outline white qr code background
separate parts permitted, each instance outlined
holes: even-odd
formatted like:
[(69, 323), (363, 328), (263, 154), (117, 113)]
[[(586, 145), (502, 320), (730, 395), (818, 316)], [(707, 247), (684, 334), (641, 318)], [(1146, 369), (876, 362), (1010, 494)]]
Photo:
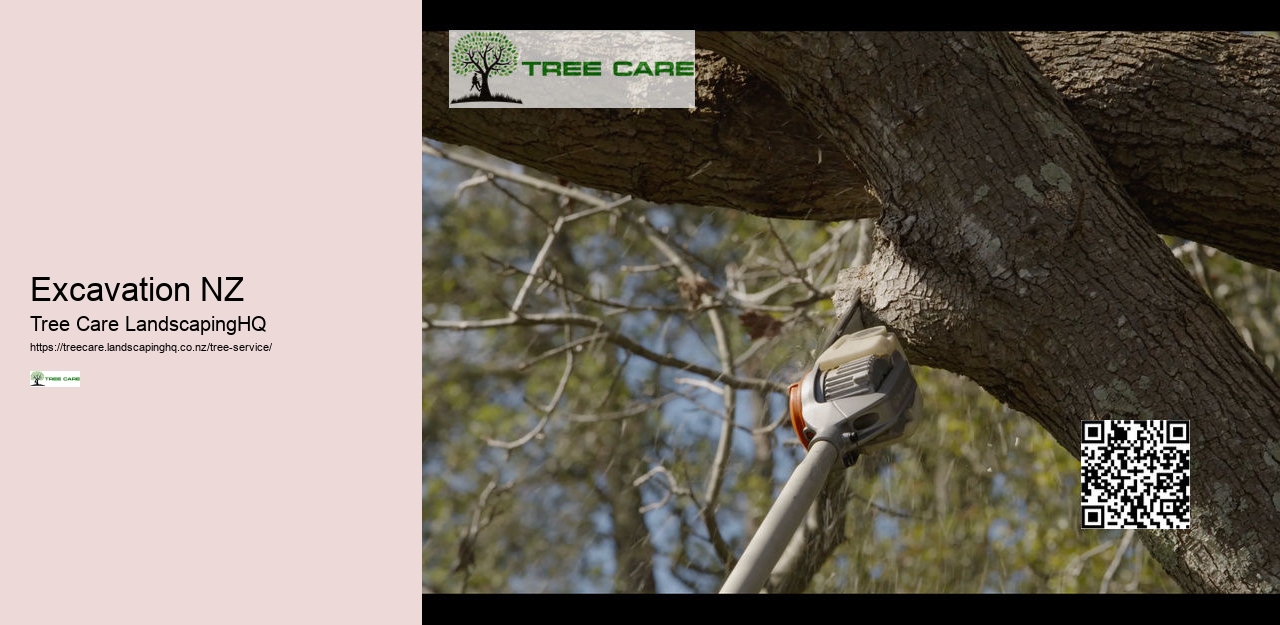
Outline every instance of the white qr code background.
[(1187, 529), (1190, 525), (1189, 500), (1190, 457), (1189, 422), (1184, 420), (1103, 420), (1082, 422), (1081, 453), (1081, 513), (1083, 529)]

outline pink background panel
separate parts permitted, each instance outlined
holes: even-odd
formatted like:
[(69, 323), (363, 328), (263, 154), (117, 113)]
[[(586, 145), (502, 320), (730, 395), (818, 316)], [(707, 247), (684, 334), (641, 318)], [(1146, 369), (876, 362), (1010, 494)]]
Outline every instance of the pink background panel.
[[(0, 25), (0, 312), (0, 623), (400, 623), (420, 620), (420, 191), (420, 7), (401, 2), (323, 3), (275, 1), (204, 4), (161, 2), (10, 4)], [(264, 316), (266, 333), (34, 333), (29, 317), (34, 313), (74, 321), (80, 315), (111, 319)], [(192, 285), (191, 302), (32, 302), (31, 277), (48, 276), (59, 282), (134, 282), (143, 277)], [(270, 353), (35, 353), (29, 344), (56, 342), (273, 343)], [(199, 302), (200, 278), (242, 275), (238, 302)], [(29, 369), (81, 370), (81, 388), (30, 389), (26, 377)]]

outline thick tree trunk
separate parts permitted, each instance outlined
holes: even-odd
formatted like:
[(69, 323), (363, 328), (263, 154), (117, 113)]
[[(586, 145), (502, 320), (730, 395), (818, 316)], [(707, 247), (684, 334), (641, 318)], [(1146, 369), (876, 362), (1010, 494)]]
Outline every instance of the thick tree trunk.
[[(1078, 456), (1080, 420), (1106, 418), (1188, 418), (1192, 426), (1192, 530), (1143, 533), (1154, 556), (1189, 591), (1280, 592), (1280, 418), (1280, 385), (1177, 262), (1130, 199), (1058, 95), (1011, 38), (1003, 34), (829, 34), (702, 33), (701, 41), (774, 83), (795, 108), (846, 149), (884, 200), (877, 249), (869, 265), (847, 273), (846, 288), (861, 287), (875, 322), (887, 324), (906, 340), (914, 362), (945, 368), (970, 377), (1007, 404), (1035, 418), (1067, 449)], [(822, 94), (800, 96), (814, 70), (825, 77)]]
[[(765, 215), (831, 219), (880, 214), (877, 250), (867, 265), (847, 271), (842, 287), (862, 289), (865, 310), (902, 336), (915, 363), (945, 368), (973, 379), (1002, 401), (1038, 420), (1070, 453), (1079, 454), (1080, 420), (1105, 418), (1186, 418), (1192, 423), (1192, 530), (1143, 533), (1143, 540), (1169, 573), (1188, 591), (1280, 593), (1280, 385), (1181, 267), (1152, 229), (1199, 239), (1263, 265), (1280, 268), (1276, 115), (1276, 75), (1255, 61), (1275, 61), (1277, 44), (1225, 37), (1212, 54), (1147, 43), (1139, 36), (1100, 37), (1091, 46), (1053, 48), (1051, 36), (1019, 36), (1040, 66), (1007, 34), (886, 33), (699, 33), (699, 42), (727, 58), (700, 67), (700, 111), (443, 111), (443, 45), (424, 32), (424, 137), (472, 145), (590, 185), (656, 200), (722, 205)], [(1176, 88), (1186, 84), (1235, 90), (1200, 107), (1206, 93)], [(1205, 203), (1236, 212), (1215, 228)], [(1215, 78), (1214, 72), (1240, 72), (1249, 82)], [(1163, 147), (1147, 151), (1132, 127)], [(1200, 69), (1163, 84), (1184, 67)], [(1090, 75), (1109, 87), (1088, 89)]]
[[(1280, 146), (1280, 41), (1241, 35), (1206, 33), (1028, 33), (1017, 35), (1040, 68), (1063, 94), (1090, 136), (1120, 176), (1121, 183), (1160, 232), (1200, 241), (1265, 267), (1280, 268), (1280, 247), (1272, 243), (1280, 227)], [(423, 137), (476, 147), (591, 187), (627, 193), (652, 201), (730, 207), (765, 216), (829, 220), (878, 215), (879, 204), (856, 166), (844, 157), (841, 148), (786, 103), (774, 87), (750, 71), (704, 50), (698, 54), (698, 110), (543, 109), (539, 110), (449, 109), (447, 99), (447, 34), (442, 32), (423, 32)]]

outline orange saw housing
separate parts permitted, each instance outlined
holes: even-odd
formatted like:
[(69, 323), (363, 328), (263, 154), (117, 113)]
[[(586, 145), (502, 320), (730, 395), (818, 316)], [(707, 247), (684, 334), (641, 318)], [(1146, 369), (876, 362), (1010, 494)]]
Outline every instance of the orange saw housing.
[(794, 383), (789, 386), (789, 410), (791, 422), (799, 440), (806, 450), (810, 447), (811, 440), (805, 433), (806, 425), (803, 418), (802, 411), (801, 385), (803, 381)]

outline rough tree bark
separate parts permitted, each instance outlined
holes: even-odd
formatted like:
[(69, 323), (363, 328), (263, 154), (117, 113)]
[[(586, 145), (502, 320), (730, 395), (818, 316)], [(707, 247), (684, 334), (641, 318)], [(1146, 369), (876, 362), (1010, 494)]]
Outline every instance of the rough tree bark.
[(1208, 244), (1256, 264), (1280, 270), (1280, 127), (1280, 43), (1273, 39), (1221, 33), (1068, 34), (1018, 33), (1014, 37), (1064, 97), (1069, 108), (1157, 231)]
[[(1058, 89), (1124, 185), (1159, 232), (1207, 243), (1250, 262), (1280, 270), (1280, 247), (1273, 243), (1280, 229), (1280, 65), (1280, 42), (1259, 37), (1214, 33), (1019, 33), (1016, 37)], [(767, 81), (714, 53), (698, 52), (698, 111), (589, 109), (536, 110), (448, 109), (447, 33), (426, 31), (423, 35), (423, 135), (434, 139), (473, 146), (594, 188), (632, 194), (653, 201), (729, 207), (764, 216), (824, 220), (877, 216), (880, 208), (863, 175), (835, 143), (789, 105)]]
[[(969, 376), (1002, 401), (1036, 419), (1071, 453), (1078, 454), (1080, 420), (1110, 418), (1187, 418), (1193, 427), (1192, 530), (1142, 533), (1149, 550), (1186, 591), (1280, 593), (1280, 385), (1173, 257), (1152, 228), (1203, 241), (1273, 268), (1278, 266), (1276, 77), (1251, 61), (1277, 52), (1274, 43), (1259, 44), (1248, 59), (1220, 52), (1256, 44), (1228, 36), (1108, 35), (1082, 47), (1043, 45), (1050, 35), (918, 33), (728, 33), (699, 33), (699, 43), (728, 59), (718, 75), (755, 95), (733, 101), (734, 88), (703, 85), (713, 113), (553, 111), (532, 122), (528, 112), (439, 111), (445, 97), (429, 95), (445, 50), (424, 33), (424, 136), (479, 147), (585, 183), (660, 201), (700, 201), (766, 214), (828, 219), (880, 214), (876, 251), (868, 264), (847, 270), (841, 288), (861, 288), (870, 323), (887, 324), (903, 338), (913, 361)], [(1202, 91), (1231, 83), (1234, 95), (1200, 107)], [(1180, 76), (1197, 88), (1189, 93), (1149, 76)], [(1251, 76), (1243, 81), (1211, 82), (1218, 71)], [(1121, 46), (1106, 56), (1094, 52), (1104, 44)], [(494, 130), (518, 122), (522, 133)], [(1070, 67), (1052, 84), (1058, 62)]]

